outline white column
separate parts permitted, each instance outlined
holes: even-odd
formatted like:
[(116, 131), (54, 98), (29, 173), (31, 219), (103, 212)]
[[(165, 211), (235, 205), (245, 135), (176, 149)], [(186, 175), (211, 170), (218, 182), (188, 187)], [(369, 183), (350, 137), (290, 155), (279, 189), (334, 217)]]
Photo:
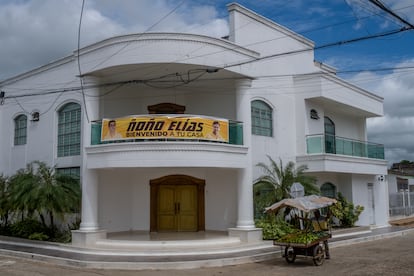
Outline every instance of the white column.
[(375, 175), (376, 180), (374, 186), (374, 209), (375, 223), (377, 227), (389, 226), (389, 205), (388, 182), (388, 175), (379, 175), (381, 176)]
[(82, 177), (82, 197), (81, 220), (80, 229), (78, 230), (85, 231), (95, 231), (99, 229), (98, 218), (98, 175), (96, 171), (92, 170), (84, 169)]
[(238, 213), (237, 228), (249, 229), (255, 227), (254, 222), (253, 195), (252, 163), (251, 142), (251, 98), (249, 94), (249, 89), (251, 85), (251, 80), (240, 80), (236, 82), (236, 104), (237, 120), (243, 122), (243, 145), (248, 148), (246, 161), (248, 160), (245, 168), (238, 170)]
[[(83, 150), (82, 151), (82, 212), (80, 230), (93, 231), (97, 230), (99, 228), (98, 223), (98, 173), (87, 168), (87, 156), (84, 148), (91, 145), (91, 130), (92, 122), (99, 119), (99, 87), (93, 87), (95, 88), (90, 88), (84, 91), (84, 98), (82, 114), (83, 114), (82, 139)], [(90, 86), (98, 84), (98, 79), (93, 77), (83, 77), (84, 85)]]
[[(82, 195), (81, 218), (80, 230), (72, 231), (72, 244), (79, 246), (82, 246), (95, 243), (97, 239), (101, 239), (106, 237), (106, 231), (100, 230), (98, 217), (99, 207), (99, 200), (98, 196), (99, 192), (99, 175), (98, 171), (89, 169), (87, 167), (87, 156), (85, 148), (91, 146), (91, 126), (94, 121), (99, 119), (99, 88), (96, 87), (85, 90), (82, 105), (82, 144), (82, 160), (81, 171)], [(84, 78), (84, 84), (89, 85), (98, 84), (97, 79), (90, 77)]]

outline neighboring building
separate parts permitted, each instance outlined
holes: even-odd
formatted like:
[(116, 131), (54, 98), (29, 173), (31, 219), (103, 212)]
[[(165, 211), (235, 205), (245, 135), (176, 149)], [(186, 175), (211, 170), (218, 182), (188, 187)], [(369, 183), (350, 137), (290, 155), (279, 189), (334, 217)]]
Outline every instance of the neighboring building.
[(391, 168), (388, 172), (387, 178), (389, 195), (389, 210), (390, 216), (408, 216), (414, 214), (414, 164), (404, 163), (394, 163)]
[[(333, 68), (314, 61), (313, 42), (235, 3), (228, 5), (230, 33), (226, 40), (199, 35), (176, 33), (147, 33), (113, 37), (80, 49), (69, 56), (1, 82), (0, 89), (5, 92), (0, 111), (0, 173), (11, 175), (31, 161), (40, 160), (70, 173), (80, 174), (82, 186), (82, 221), (79, 231), (74, 232), (74, 244), (88, 244), (110, 232), (135, 230), (144, 231), (196, 231), (211, 230), (228, 231), (246, 241), (260, 239), (260, 231), (254, 227), (252, 182), (263, 173), (254, 165), (268, 160), (266, 156), (307, 165), (309, 173), (317, 177), (323, 194), (333, 196), (340, 192), (351, 201), (366, 207), (357, 224), (383, 226), (388, 224), (388, 195), (386, 183), (379, 178), (387, 173), (383, 146), (366, 142), (366, 118), (383, 116), (383, 99), (338, 78)], [(79, 90), (78, 61), (82, 72), (83, 90)], [(110, 137), (108, 129), (116, 127), (120, 133)], [(214, 126), (221, 129), (214, 133)], [(208, 137), (207, 129), (213, 133)]]
[(395, 172), (399, 174), (412, 175), (414, 175), (414, 163), (410, 162), (401, 162), (399, 163), (393, 163), (389, 172)]

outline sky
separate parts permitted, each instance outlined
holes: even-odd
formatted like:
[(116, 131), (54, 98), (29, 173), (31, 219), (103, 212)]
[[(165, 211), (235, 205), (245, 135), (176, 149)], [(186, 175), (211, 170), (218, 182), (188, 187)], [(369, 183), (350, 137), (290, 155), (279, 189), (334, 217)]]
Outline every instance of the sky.
[[(396, 34), (323, 48), (328, 44), (348, 41), (357, 38), (383, 34), (400, 29), (406, 25), (382, 11), (366, 0), (240, 0), (236, 2), (302, 35), (315, 42), (315, 59), (336, 68), (340, 77), (384, 98), (384, 116), (368, 119), (368, 141), (385, 144), (385, 156), (389, 164), (403, 160), (414, 161), (414, 30), (403, 31)], [(77, 49), (79, 24), (83, 0), (0, 0), (0, 81), (69, 55)], [(132, 33), (153, 32), (181, 32), (202, 34), (217, 37), (222, 37), (228, 34), (228, 17), (226, 5), (232, 0), (84, 0), (79, 45), (84, 46), (112, 36)], [(414, 0), (381, 0), (385, 5), (407, 21), (414, 24)]]

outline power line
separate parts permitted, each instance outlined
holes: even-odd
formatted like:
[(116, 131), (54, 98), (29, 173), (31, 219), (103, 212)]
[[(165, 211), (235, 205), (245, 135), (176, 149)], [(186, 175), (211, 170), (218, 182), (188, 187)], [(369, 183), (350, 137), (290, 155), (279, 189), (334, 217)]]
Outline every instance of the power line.
[[(383, 33), (367, 36), (362, 37), (348, 40), (336, 42), (323, 45), (313, 48), (308, 48), (289, 52), (281, 53), (270, 55), (255, 59), (241, 62), (224, 66), (223, 68), (226, 68), (245, 64), (261, 60), (280, 56), (294, 54), (314, 50), (321, 49), (334, 46), (338, 46), (346, 44), (363, 40), (391, 35), (404, 31), (410, 30), (411, 28), (404, 27), (404, 28), (399, 29)], [(133, 82), (141, 82), (145, 84), (149, 84), (152, 80), (154, 82), (161, 79), (169, 76), (168, 74), (163, 76), (159, 77), (148, 80), (133, 80)], [(24, 96), (28, 96), (41, 95), (45, 93), (37, 93), (35, 94), (27, 94)], [(70, 91), (72, 88), (67, 88), (69, 89), (58, 90), (56, 91), (63, 92)], [(120, 82), (122, 83), (128, 83), (132, 81)], [(81, 82), (81, 90), (83, 86)], [(118, 85), (119, 83), (113, 83)], [(73, 88), (76, 90), (79, 88)], [(80, 64), (78, 61), (78, 66)], [(181, 80), (182, 84), (184, 82)], [(171, 14), (172, 10), (169, 14)], [(79, 59), (79, 52), (78, 57)], [(81, 19), (80, 22), (81, 24)], [(80, 35), (80, 30), (79, 33)]]
[(387, 7), (379, 0), (369, 0), (369, 2), (370, 2), (381, 9), (382, 10), (389, 14), (393, 17), (397, 19), (401, 22), (405, 24), (405, 25), (411, 27), (408, 29), (414, 29), (414, 25), (409, 22), (403, 18), (401, 17), (393, 11)]
[[(300, 33), (307, 33), (335, 26), (347, 23), (351, 20), (346, 20), (348, 21), (345, 21), (316, 28), (307, 30)], [(157, 22), (155, 23), (150, 27), (143, 33), (140, 35), (142, 35), (146, 32), (147, 32), (152, 28), (158, 24), (174, 11), (183, 3), (181, 1), (175, 8)], [(286, 37), (288, 36), (284, 36), (279, 38), (268, 40), (261, 41), (245, 45), (242, 46), (244, 47), (252, 46), (254, 45), (271, 41), (282, 38)], [(112, 57), (107, 57), (106, 59), (102, 61), (93, 68), (95, 68), (101, 64), (106, 61)], [(401, 10), (412, 6), (414, 5), (409, 6), (402, 7), (398, 9), (396, 10)], [(365, 19), (370, 17), (372, 16), (368, 16), (364, 17), (359, 19)], [(373, 15), (379, 15), (379, 13), (373, 13)], [(180, 59), (175, 60), (175, 62), (181, 61), (180, 60)], [(230, 49), (226, 49), (225, 51), (232, 50)], [(33, 90), (32, 86), (29, 90)], [(116, 56), (117, 53), (112, 54)], [(206, 54), (202, 55), (200, 56), (206, 56)], [(130, 70), (126, 72), (131, 72), (131, 70)], [(50, 83), (46, 84), (50, 86)], [(122, 50), (121, 48), (118, 52)]]
[(402, 27), (402, 28), (372, 35), (365, 36), (347, 40), (344, 40), (336, 42), (326, 44), (312, 48), (306, 48), (298, 50), (296, 50), (288, 52), (280, 53), (269, 55), (251, 60), (241, 62), (224, 66), (223, 68), (227, 68), (231, 67), (238, 66), (263, 60), (282, 56), (296, 54), (305, 52), (310, 51), (322, 49), (335, 46), (339, 46), (347, 44), (366, 40), (375, 38), (384, 37), (396, 34), (402, 32), (407, 31), (412, 29), (407, 27)]
[[(171, 87), (175, 87), (185, 85), (199, 79), (204, 73), (197, 74), (197, 76), (191, 79), (184, 80), (175, 73), (167, 75), (170, 76), (177, 76), (177, 80), (170, 80), (165, 76), (161, 78), (157, 78), (145, 80), (139, 80), (139, 79), (116, 82), (102, 84), (86, 85), (83, 86), (84, 89), (91, 89), (96, 88), (111, 87), (115, 86), (116, 87), (102, 95), (96, 96), (85, 95), (89, 97), (103, 97), (113, 92), (123, 86), (129, 84), (142, 84), (157, 88), (171, 88), (167, 85), (171, 83)], [(12, 96), (6, 96), (5, 99), (39, 96), (67, 92), (73, 92), (80, 91), (82, 87), (68, 87), (70, 88), (56, 89), (51, 89), (38, 93), (31, 93)], [(393, 71), (414, 69), (414, 66), (403, 66), (399, 67), (370, 68), (355, 70), (345, 70), (341, 71), (339, 70), (334, 73), (338, 74), (356, 73), (365, 72), (370, 72)], [(332, 73), (321, 71), (301, 74), (286, 74), (264, 75), (258, 76), (258, 78), (268, 78), (306, 76), (319, 75), (332, 75)], [(202, 81), (213, 81), (235, 79), (239, 79), (234, 77), (228, 78), (213, 78)], [(164, 82), (167, 86), (162, 85)]]
[[(138, 38), (148, 32), (153, 28), (159, 24), (164, 20), (178, 9), (184, 2), (184, 0), (183, 0), (177, 4), (171, 11), (166, 14), (161, 18), (153, 24), (138, 36)], [(109, 60), (116, 55), (126, 48), (131, 42), (128, 42), (122, 47), (116, 51), (108, 57), (96, 65), (92, 68), (89, 70), (92, 70), (96, 68), (100, 65), (104, 63)]]
[(83, 81), (81, 69), (80, 60), (80, 40), (81, 30), (82, 20), (84, 8), (85, 0), (82, 0), (82, 3), (80, 15), (78, 30), (77, 45), (77, 56), (78, 68), (80, 83), (83, 101), (84, 109), (85, 109), (85, 113), (87, 120), (88, 124), (90, 122), (88, 113), (87, 108), (85, 96), (83, 86)]

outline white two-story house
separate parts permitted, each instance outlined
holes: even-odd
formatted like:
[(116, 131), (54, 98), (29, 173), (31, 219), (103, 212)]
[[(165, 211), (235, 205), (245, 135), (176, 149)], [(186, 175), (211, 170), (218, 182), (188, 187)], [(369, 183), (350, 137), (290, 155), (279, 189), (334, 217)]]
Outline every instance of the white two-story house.
[[(40, 160), (65, 172), (79, 174), (82, 187), (82, 208), (80, 229), (72, 234), (75, 244), (90, 244), (112, 232), (131, 231), (157, 232), (166, 231), (225, 231), (246, 241), (260, 239), (260, 230), (254, 227), (252, 181), (262, 174), (255, 164), (268, 161), (266, 154), (276, 160), (293, 161), (298, 165), (305, 164), (309, 167), (308, 173), (316, 176), (323, 194), (333, 196), (340, 191), (349, 200), (366, 208), (357, 224), (381, 226), (388, 224), (387, 186), (381, 179), (387, 172), (383, 146), (367, 142), (366, 119), (383, 115), (383, 99), (337, 77), (333, 68), (314, 61), (314, 42), (244, 7), (234, 3), (228, 5), (230, 33), (225, 39), (194, 34), (172, 33), (144, 33), (113, 37), (82, 48), (63, 58), (1, 82), (0, 90), (4, 92), (0, 109), (0, 173), (11, 175), (31, 161)], [(119, 133), (110, 137), (111, 129), (116, 127)]]

